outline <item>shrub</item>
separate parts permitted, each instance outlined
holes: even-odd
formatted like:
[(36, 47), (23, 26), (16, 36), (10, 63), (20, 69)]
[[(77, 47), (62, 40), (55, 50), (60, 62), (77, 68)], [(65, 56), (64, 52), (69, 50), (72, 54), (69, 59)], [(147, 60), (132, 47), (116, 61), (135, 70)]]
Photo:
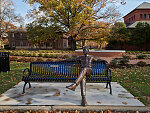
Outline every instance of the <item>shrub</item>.
[(48, 58), (49, 56), (49, 54), (44, 54), (44, 57)]
[(56, 54), (52, 57), (57, 58), (61, 57), (60, 56), (59, 54)]
[(57, 62), (58, 62), (62, 59), (58, 59), (56, 60), (54, 61)]
[(119, 62), (120, 65), (124, 65), (128, 64), (129, 60), (127, 59), (121, 59)]
[(140, 61), (136, 64), (139, 66), (145, 66), (146, 64), (146, 62), (142, 61)]
[(27, 56), (30, 57), (33, 55), (30, 53), (28, 53)]
[(62, 58), (64, 59), (68, 59), (71, 58), (67, 55), (63, 55)]
[(131, 57), (126, 55), (122, 55), (123, 59), (130, 59)]
[(18, 58), (16, 57), (9, 57), (9, 60), (12, 61), (17, 61)]
[(53, 58), (55, 56), (53, 54), (49, 54), (49, 58)]
[(28, 58), (27, 61), (30, 62), (34, 62), (36, 60), (33, 58)]
[(14, 53), (14, 56), (19, 56), (19, 53)]
[(77, 55), (73, 54), (72, 57), (73, 58), (77, 58)]
[(27, 59), (25, 58), (20, 58), (16, 61), (19, 62), (27, 62)]
[(41, 57), (42, 57), (42, 53), (39, 53), (38, 56)]
[(113, 59), (110, 63), (110, 65), (115, 66), (119, 63), (118, 62), (117, 59)]
[(49, 58), (49, 59), (46, 60), (46, 62), (53, 62), (53, 60)]
[(41, 58), (37, 58), (36, 62), (43, 62), (43, 59)]
[(146, 56), (142, 54), (140, 55), (135, 56), (139, 59), (144, 59), (145, 57)]

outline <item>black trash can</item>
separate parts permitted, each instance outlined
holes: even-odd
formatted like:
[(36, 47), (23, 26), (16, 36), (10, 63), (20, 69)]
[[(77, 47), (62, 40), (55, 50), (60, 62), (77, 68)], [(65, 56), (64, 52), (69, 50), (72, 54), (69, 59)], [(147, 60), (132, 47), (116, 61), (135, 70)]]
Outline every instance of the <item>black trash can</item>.
[(0, 52), (0, 73), (1, 71), (4, 72), (10, 71), (10, 67), (9, 58), (9, 52)]

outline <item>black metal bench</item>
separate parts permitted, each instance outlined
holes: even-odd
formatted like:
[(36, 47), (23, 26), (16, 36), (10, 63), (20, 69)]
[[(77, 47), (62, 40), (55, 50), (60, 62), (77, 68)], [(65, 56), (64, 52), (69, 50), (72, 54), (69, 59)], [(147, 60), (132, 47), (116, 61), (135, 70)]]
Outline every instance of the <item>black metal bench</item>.
[[(28, 82), (29, 84), (29, 88), (31, 88), (31, 84), (30, 83), (31, 81), (38, 82), (38, 81), (43, 82), (47, 82), (45, 81), (52, 82), (74, 82), (77, 78), (79, 75), (81, 70), (80, 66), (80, 62), (78, 61), (62, 61), (58, 62), (31, 62), (30, 65), (30, 69), (26, 68), (23, 72), (23, 76), (22, 81), (26, 82), (25, 83), (23, 89), (23, 93), (25, 93), (25, 87)], [(111, 70), (108, 68), (107, 63), (106, 61), (96, 61), (92, 62), (92, 75), (87, 76), (86, 79), (87, 82), (96, 83), (106, 83), (106, 86), (107, 88), (109, 84), (110, 90), (110, 94), (112, 94), (111, 83), (112, 78), (111, 74)], [(26, 70), (28, 74), (26, 76), (25, 74)]]

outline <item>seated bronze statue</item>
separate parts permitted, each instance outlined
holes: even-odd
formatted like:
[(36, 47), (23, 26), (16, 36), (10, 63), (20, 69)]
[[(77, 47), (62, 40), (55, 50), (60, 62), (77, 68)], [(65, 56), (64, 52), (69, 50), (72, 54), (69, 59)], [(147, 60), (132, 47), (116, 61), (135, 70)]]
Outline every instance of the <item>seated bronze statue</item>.
[(80, 56), (75, 59), (69, 59), (69, 61), (73, 61), (77, 60), (79, 61), (80, 59), (81, 65), (81, 71), (78, 77), (75, 81), (74, 83), (69, 86), (67, 86), (65, 87), (71, 90), (75, 91), (76, 87), (80, 84), (81, 89), (82, 101), (81, 105), (85, 106), (86, 104), (87, 106), (87, 102), (85, 97), (86, 95), (86, 76), (91, 75), (92, 73), (92, 61), (102, 60), (100, 59), (96, 59), (92, 56), (86, 54), (90, 51), (89, 50), (87, 46), (83, 47), (83, 54), (85, 55)]

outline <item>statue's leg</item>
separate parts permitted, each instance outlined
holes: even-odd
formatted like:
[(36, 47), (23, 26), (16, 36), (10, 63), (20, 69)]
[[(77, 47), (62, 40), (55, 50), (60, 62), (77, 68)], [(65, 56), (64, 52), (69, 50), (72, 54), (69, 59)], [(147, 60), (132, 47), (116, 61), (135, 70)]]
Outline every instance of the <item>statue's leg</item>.
[(29, 84), (29, 88), (31, 88), (31, 84), (32, 83), (28, 82)]
[(86, 77), (83, 77), (85, 78), (81, 81), (80, 85), (81, 89), (81, 94), (82, 98), (81, 105), (84, 106), (88, 105), (86, 99)]
[(75, 91), (76, 86), (78, 86), (86, 75), (87, 68), (86, 68), (82, 69), (82, 70), (80, 74), (76, 80), (75, 79), (75, 83), (71, 84), (72, 85), (68, 86), (65, 87), (71, 90)]

